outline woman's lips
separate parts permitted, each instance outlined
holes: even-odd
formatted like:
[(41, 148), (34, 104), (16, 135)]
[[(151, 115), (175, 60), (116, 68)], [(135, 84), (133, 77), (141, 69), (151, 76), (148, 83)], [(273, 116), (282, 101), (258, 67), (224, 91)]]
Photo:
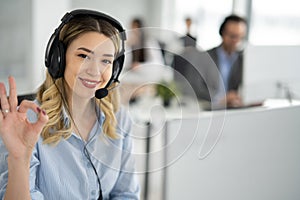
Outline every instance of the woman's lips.
[(83, 85), (88, 88), (92, 88), (91, 89), (96, 87), (100, 82), (101, 81), (97, 81), (81, 78), (79, 78)]

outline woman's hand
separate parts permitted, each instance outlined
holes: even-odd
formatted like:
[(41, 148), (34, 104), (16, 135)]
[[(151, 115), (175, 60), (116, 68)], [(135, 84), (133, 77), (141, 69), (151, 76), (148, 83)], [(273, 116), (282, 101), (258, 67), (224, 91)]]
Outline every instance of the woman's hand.
[[(9, 153), (9, 156), (18, 159), (30, 158), (33, 149), (38, 140), (40, 134), (43, 128), (48, 121), (48, 117), (45, 112), (38, 107), (34, 102), (25, 100), (24, 100), (17, 109), (18, 99), (17, 101), (16, 85), (15, 81), (13, 77), (9, 77), (9, 97), (8, 99), (4, 83), (0, 83), (0, 106), (1, 110), (0, 115), (0, 135)], [(38, 120), (34, 123), (30, 123), (28, 120), (26, 114), (29, 108), (38, 114)]]

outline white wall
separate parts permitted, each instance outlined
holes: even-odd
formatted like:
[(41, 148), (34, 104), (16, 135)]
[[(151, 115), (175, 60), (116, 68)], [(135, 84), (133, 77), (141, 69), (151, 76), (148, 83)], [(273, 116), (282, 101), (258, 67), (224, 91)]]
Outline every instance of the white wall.
[(32, 77), (27, 81), (32, 81), (33, 85), (31, 89), (35, 89), (42, 83), (45, 78), (45, 72), (46, 68), (44, 62), (45, 54), (45, 50), (49, 39), (51, 35), (54, 31), (56, 27), (60, 24), (60, 20), (65, 13), (70, 10), (70, 4), (71, 4), (70, 0), (63, 0), (65, 1), (58, 0), (44, 1), (36, 0), (32, 0), (32, 23), (33, 53), (31, 54), (33, 62), (32, 73)]
[(32, 86), (32, 82), (23, 82), (22, 80), (27, 78), (31, 75), (32, 67), (32, 60), (30, 56), (32, 53), (32, 42), (31, 31), (32, 25), (31, 20), (31, 5), (29, 0), (19, 1), (21, 0), (12, 0), (5, 3), (1, 2), (0, 11), (0, 23), (1, 27), (0, 32), (0, 81), (7, 83), (7, 76), (11, 75), (15, 77), (22, 90)]
[(159, 24), (160, 18), (160, 9), (154, 8), (152, 6), (159, 7), (160, 1), (158, 0), (151, 1), (145, 0), (128, 0), (124, 1), (102, 0), (91, 0), (87, 1), (77, 0), (72, 0), (71, 7), (74, 8), (83, 8), (94, 9), (111, 15), (120, 21), (125, 28), (130, 28), (130, 22), (133, 17), (139, 16), (144, 19), (146, 24), (151, 26), (155, 26)]

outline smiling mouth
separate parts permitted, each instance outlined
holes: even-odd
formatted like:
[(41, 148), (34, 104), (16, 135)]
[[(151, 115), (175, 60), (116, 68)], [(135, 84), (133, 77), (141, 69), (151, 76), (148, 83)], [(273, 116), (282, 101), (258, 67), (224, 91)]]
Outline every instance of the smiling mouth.
[(101, 82), (99, 81), (94, 81), (86, 79), (80, 78), (79, 78), (83, 85), (88, 88), (94, 88)]

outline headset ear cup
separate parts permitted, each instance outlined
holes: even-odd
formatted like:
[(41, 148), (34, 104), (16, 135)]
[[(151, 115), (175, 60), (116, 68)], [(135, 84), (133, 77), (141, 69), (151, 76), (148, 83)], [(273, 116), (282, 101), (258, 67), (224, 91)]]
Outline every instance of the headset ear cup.
[(48, 70), (50, 75), (55, 79), (62, 77), (63, 77), (65, 65), (65, 50), (64, 46), (62, 42), (58, 40), (56, 40), (53, 44), (50, 51), (49, 58), (49, 63)]
[(124, 55), (120, 55), (114, 62), (113, 71), (113, 76), (115, 81), (119, 81), (118, 79), (123, 67), (124, 61), (124, 57), (125, 59)]
[(60, 59), (58, 63), (59, 63), (58, 66), (59, 67), (58, 72), (57, 78), (63, 77), (64, 75), (65, 68), (66, 62), (65, 63), (66, 58), (65, 60), (66, 53), (64, 44), (60, 41), (59, 42), (59, 52), (60, 56), (59, 57)]

